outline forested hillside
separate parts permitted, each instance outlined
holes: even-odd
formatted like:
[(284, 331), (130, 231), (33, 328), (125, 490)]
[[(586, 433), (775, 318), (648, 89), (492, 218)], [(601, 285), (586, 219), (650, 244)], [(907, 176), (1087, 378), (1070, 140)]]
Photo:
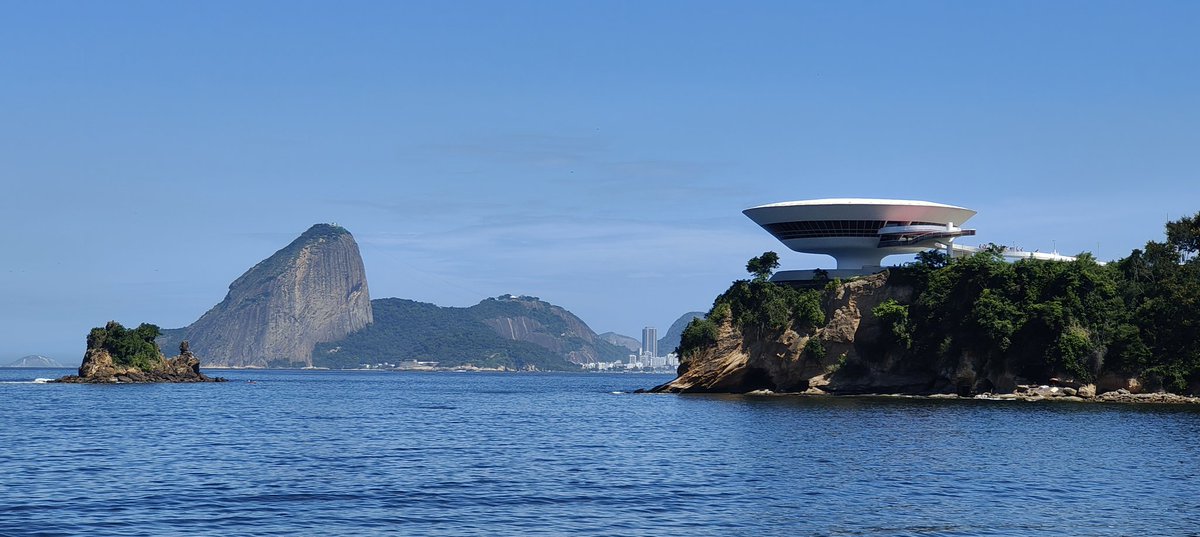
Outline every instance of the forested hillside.
[(318, 345), (313, 354), (314, 365), (335, 368), (355, 368), (360, 364), (395, 363), (412, 360), (437, 362), (440, 367), (472, 366), (494, 368), (550, 370), (576, 370), (581, 362), (621, 360), (627, 353), (625, 349), (598, 338), (587, 325), (565, 309), (531, 297), (503, 295), (466, 308), (441, 307), (431, 304), (393, 298), (372, 300), (374, 323), (338, 341)]

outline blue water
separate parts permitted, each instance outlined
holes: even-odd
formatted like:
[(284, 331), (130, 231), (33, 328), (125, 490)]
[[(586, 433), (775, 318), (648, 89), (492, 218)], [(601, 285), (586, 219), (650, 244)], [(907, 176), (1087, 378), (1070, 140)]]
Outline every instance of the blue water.
[(0, 369), (0, 535), (1045, 535), (1200, 535), (1200, 408), (1048, 403), (722, 396), (637, 395), (624, 393), (669, 379), (665, 376), (632, 375), (238, 371), (217, 373), (233, 380), (225, 384), (104, 386), (32, 384), (34, 378), (60, 376), (68, 371)]

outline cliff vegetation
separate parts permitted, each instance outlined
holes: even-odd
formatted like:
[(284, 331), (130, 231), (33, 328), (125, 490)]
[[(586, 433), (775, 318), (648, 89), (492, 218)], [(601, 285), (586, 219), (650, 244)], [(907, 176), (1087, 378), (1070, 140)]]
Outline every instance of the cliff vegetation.
[(995, 246), (964, 258), (949, 259), (937, 252), (922, 253), (912, 264), (869, 277), (844, 282), (830, 281), (822, 288), (799, 289), (766, 281), (776, 258), (770, 251), (747, 265), (756, 278), (736, 281), (717, 299), (705, 318), (693, 321), (685, 330), (680, 345), (680, 378), (660, 388), (667, 391), (745, 391), (760, 389), (846, 393), (969, 393), (1012, 392), (1022, 385), (1059, 384), (1084, 394), (1096, 389), (1196, 393), (1200, 388), (1200, 218), (1199, 214), (1166, 224), (1166, 241), (1151, 241), (1125, 258), (1102, 266), (1086, 252), (1070, 263), (1029, 260), (1006, 263)]
[(110, 321), (106, 326), (93, 328), (87, 336), (88, 349), (99, 349), (109, 353), (115, 365), (134, 367), (144, 370), (150, 370), (161, 364), (162, 355), (154, 340), (162, 333), (158, 326), (144, 322), (134, 329), (128, 329), (116, 321)]

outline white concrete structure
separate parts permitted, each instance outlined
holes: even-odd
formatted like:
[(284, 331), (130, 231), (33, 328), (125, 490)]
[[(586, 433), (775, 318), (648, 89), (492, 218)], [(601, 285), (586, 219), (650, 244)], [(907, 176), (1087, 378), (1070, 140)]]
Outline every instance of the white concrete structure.
[(796, 201), (757, 206), (742, 212), (794, 251), (832, 255), (836, 260), (838, 270), (862, 271), (880, 267), (883, 258), (889, 255), (914, 253), (935, 248), (944, 248), (952, 255), (954, 238), (976, 234), (974, 230), (957, 227), (975, 215), (975, 211), (961, 207), (923, 201), (845, 198)]
[[(829, 277), (847, 277), (867, 274), (880, 270), (883, 258), (890, 255), (915, 253), (935, 248), (944, 249), (948, 256), (955, 257), (978, 252), (978, 247), (954, 244), (955, 238), (975, 235), (975, 230), (958, 227), (976, 214), (975, 210), (926, 201), (846, 198), (809, 200), (777, 203), (749, 208), (742, 212), (792, 250), (799, 252), (832, 255), (837, 263), (837, 270), (822, 271)], [(1005, 247), (1000, 254), (1009, 259), (1032, 259), (1054, 261), (1072, 261), (1076, 258), (1056, 253), (1030, 252)], [(810, 280), (815, 278), (819, 270), (778, 271), (771, 281)]]

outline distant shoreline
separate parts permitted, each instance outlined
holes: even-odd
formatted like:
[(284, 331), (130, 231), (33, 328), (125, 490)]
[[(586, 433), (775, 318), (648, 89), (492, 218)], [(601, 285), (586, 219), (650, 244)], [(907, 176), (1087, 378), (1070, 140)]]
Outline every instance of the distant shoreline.
[[(202, 366), (201, 370), (228, 371), (281, 371), (314, 372), (402, 372), (467, 373), (483, 372), (490, 373), (568, 373), (601, 374), (615, 373), (621, 374), (658, 375), (673, 375), (675, 372), (665, 371), (660, 372), (652, 371), (595, 371), (579, 370), (575, 371), (563, 370), (542, 370), (532, 371), (492, 368), (394, 368), (390, 369), (374, 368), (337, 369), (329, 368), (281, 368), (259, 367), (213, 366)], [(21, 368), (25, 369), (37, 369), (35, 368)], [(64, 369), (75, 369), (73, 368), (60, 368)]]

